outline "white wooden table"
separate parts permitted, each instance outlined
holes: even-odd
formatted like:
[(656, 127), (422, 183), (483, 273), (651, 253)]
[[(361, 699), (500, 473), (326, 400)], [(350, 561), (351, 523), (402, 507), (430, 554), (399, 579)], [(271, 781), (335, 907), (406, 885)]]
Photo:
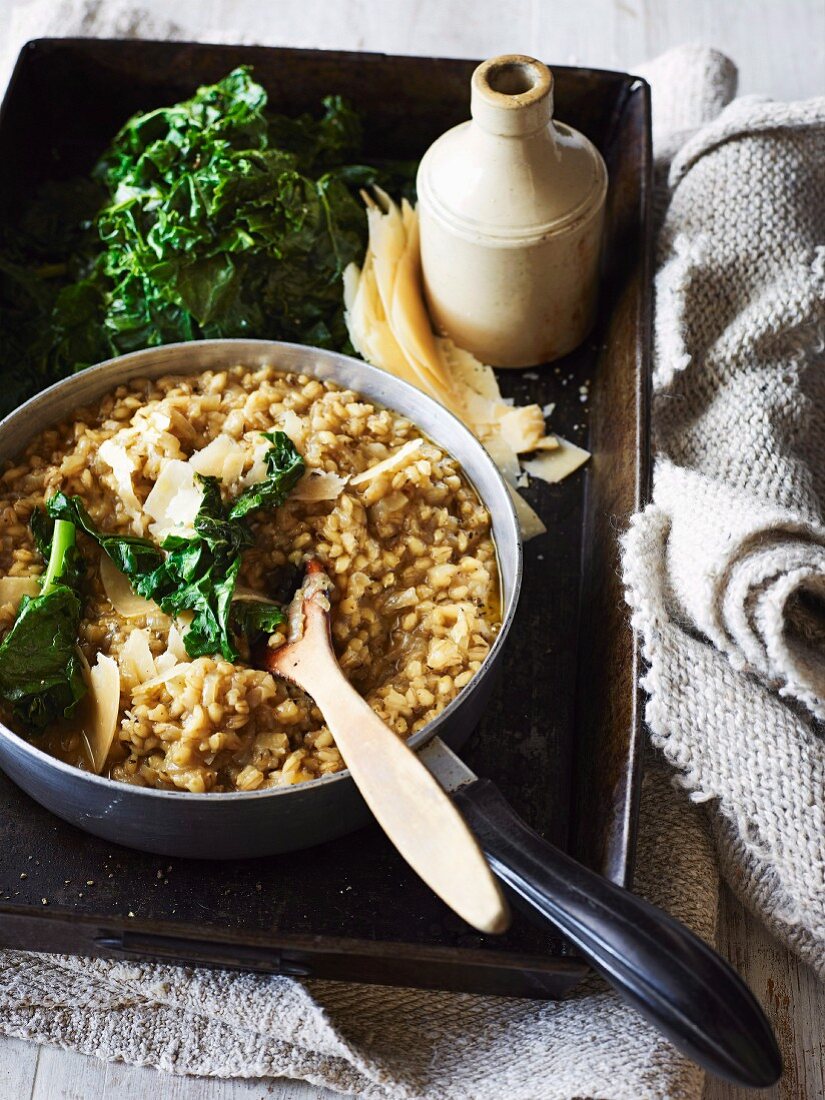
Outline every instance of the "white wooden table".
[[(181, 27), (221, 28), (223, 37), (230, 28), (244, 41), (260, 37), (284, 45), (478, 58), (504, 52), (525, 52), (552, 62), (631, 70), (635, 64), (681, 42), (700, 40), (730, 54), (740, 67), (740, 93), (760, 92), (779, 98), (802, 98), (825, 93), (825, 0), (576, 0), (511, 0), (506, 4), (496, 0), (176, 0), (173, 8), (164, 0), (136, 0), (163, 24), (166, 10)], [(720, 947), (755, 991), (773, 1021), (785, 1059), (786, 1073), (780, 1086), (760, 1096), (796, 1100), (817, 1100), (825, 1096), (825, 987), (748, 916), (728, 891), (722, 895)], [(61, 1050), (0, 1038), (0, 1100), (141, 1100), (154, 1094), (168, 1100), (306, 1100), (339, 1095), (291, 1081), (241, 1082), (173, 1078), (148, 1069), (109, 1064)], [(742, 1100), (751, 1094), (709, 1081), (705, 1100)], [(13, 12), (32, 0), (0, 0), (0, 39)]]

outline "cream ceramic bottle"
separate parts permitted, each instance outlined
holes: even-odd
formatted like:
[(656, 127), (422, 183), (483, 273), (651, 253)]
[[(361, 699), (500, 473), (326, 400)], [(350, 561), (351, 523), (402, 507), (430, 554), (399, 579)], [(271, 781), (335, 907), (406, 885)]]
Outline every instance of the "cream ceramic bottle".
[(420, 163), (417, 181), (423, 279), (431, 315), (438, 329), (484, 362), (499, 367), (527, 367), (555, 359), (574, 349), (586, 336), (594, 320), (607, 174), (601, 155), (584, 135), (553, 119), (553, 76), (544, 64), (527, 56), (509, 55), (488, 60), (474, 71), (471, 88), (471, 120), (448, 131), (431, 146)]

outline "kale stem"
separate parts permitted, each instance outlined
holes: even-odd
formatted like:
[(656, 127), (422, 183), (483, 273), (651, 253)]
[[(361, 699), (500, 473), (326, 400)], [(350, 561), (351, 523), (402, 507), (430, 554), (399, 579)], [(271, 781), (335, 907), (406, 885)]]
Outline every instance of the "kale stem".
[(65, 520), (57, 519), (55, 523), (49, 559), (40, 595), (46, 595), (53, 589), (64, 573), (66, 556), (69, 550), (75, 545), (76, 537), (76, 529), (74, 524)]

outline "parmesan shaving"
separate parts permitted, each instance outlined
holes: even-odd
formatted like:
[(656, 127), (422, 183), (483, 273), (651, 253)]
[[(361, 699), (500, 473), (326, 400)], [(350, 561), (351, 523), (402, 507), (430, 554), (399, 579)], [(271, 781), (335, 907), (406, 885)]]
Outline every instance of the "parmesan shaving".
[(179, 459), (171, 459), (165, 463), (158, 478), (144, 504), (144, 511), (154, 522), (149, 525), (149, 530), (159, 542), (169, 534), (191, 536), (195, 534), (194, 523), (202, 498), (202, 492), (195, 482), (195, 470), (190, 464)]
[(186, 650), (183, 636), (174, 622), (170, 627), (167, 640), (167, 648), (154, 662), (157, 676), (162, 677), (183, 665), (190, 663), (190, 658)]
[(503, 437), (492, 437), (485, 442), (486, 449), (497, 466), (508, 485), (515, 486), (521, 473), (518, 457)]
[(100, 577), (107, 598), (116, 612), (125, 618), (136, 618), (152, 614), (160, 610), (156, 603), (145, 599), (134, 592), (128, 579), (116, 566), (111, 560), (106, 553), (102, 553), (100, 560)]
[(162, 674), (176, 667), (179, 663), (176, 657), (168, 651), (165, 651), (155, 659), (156, 670), (158, 674)]
[(307, 502), (338, 499), (348, 480), (335, 473), (310, 469), (304, 475), (291, 493), (289, 499)]
[(543, 436), (537, 443), (535, 449), (537, 451), (545, 451), (556, 450), (560, 445), (557, 437), (553, 436)]
[(117, 730), (117, 722), (120, 704), (120, 674), (117, 663), (109, 656), (98, 653), (96, 663), (88, 673), (90, 695), (88, 705), (88, 719), (84, 724), (83, 730), (93, 769), (98, 775), (102, 772)]
[(482, 364), (469, 352), (460, 348), (447, 338), (440, 338), (438, 342), (440, 355), (449, 366), (454, 377), (457, 381), (492, 403), (498, 403), (503, 401), (498, 382), (492, 367)]
[(558, 445), (556, 449), (542, 454), (538, 457), (524, 463), (524, 467), (533, 478), (537, 478), (550, 483), (556, 483), (564, 479), (582, 466), (591, 457), (589, 452), (559, 437), (557, 441)]
[[(421, 291), (419, 223), (415, 212), (406, 199), (402, 203), (402, 220), (405, 239), (404, 246), (397, 264), (395, 281), (392, 290), (392, 305), (388, 317), (391, 327), (407, 359), (416, 372), (428, 381), (442, 403), (456, 411), (460, 411), (461, 403), (453, 385), (451, 376), (441, 360)], [(382, 195), (383, 199), (389, 204), (388, 196)]]
[(7, 576), (0, 579), (0, 605), (12, 604), (16, 609), (24, 596), (35, 597), (40, 594), (40, 583), (37, 577), (17, 577)]
[(155, 687), (181, 677), (185, 677), (191, 670), (191, 662), (182, 662), (175, 665), (151, 679), (142, 682), (139, 686), (141, 692), (149, 691)]
[(386, 459), (351, 478), (350, 485), (356, 487), (379, 477), (386, 473), (396, 470), (406, 464), (411, 455), (418, 451), (423, 444), (423, 439), (419, 438), (407, 442)]
[(168, 634), (166, 654), (173, 656), (177, 662), (184, 663), (190, 660), (184, 644), (183, 636), (173, 622)]
[(247, 457), (245, 451), (241, 450), (239, 452), (229, 455), (224, 464), (222, 475), (222, 480), (224, 484), (228, 486), (232, 485), (240, 479)]
[[(518, 408), (502, 397), (494, 371), (451, 341), (435, 334), (426, 309), (422, 288), (418, 215), (405, 199), (399, 208), (381, 189), (374, 188), (377, 200), (366, 195), (369, 242), (362, 269), (350, 264), (344, 274), (344, 300), (347, 328), (355, 349), (367, 361), (418, 387), (456, 414), (484, 444), (512, 488), (521, 477), (518, 455), (555, 447), (555, 440), (546, 435), (543, 411), (537, 404)], [(524, 537), (544, 527), (526, 503), (521, 510)], [(381, 464), (354, 477), (350, 484), (356, 486), (388, 469)]]
[(98, 451), (100, 459), (111, 468), (116, 485), (118, 494), (128, 514), (134, 519), (141, 514), (141, 506), (134, 489), (132, 476), (136, 468), (136, 463), (121, 443), (117, 442), (116, 436), (104, 441)]
[(253, 449), (252, 454), (253, 462), (251, 468), (241, 481), (241, 487), (246, 488), (265, 479), (267, 474), (266, 457), (271, 445), (260, 433), (255, 433), (259, 438)]
[(305, 430), (304, 423), (295, 411), (291, 409), (285, 409), (280, 417), (280, 427), (290, 439), (295, 446), (300, 448), (304, 442), (305, 434)]
[(134, 684), (139, 684), (153, 679), (157, 674), (157, 669), (150, 649), (148, 633), (144, 630), (132, 628), (127, 639), (120, 652), (120, 669), (124, 679)]
[(523, 538), (527, 540), (545, 533), (546, 527), (538, 515), (527, 502), (509, 483), (508, 486), (522, 533)]
[(545, 434), (545, 426), (544, 419), (541, 409), (537, 404), (513, 408), (501, 413), (498, 419), (499, 432), (513, 450), (518, 454), (535, 450)]
[[(414, 372), (410, 367), (384, 315), (374, 275), (372, 254), (369, 250), (365, 258), (363, 273), (353, 263), (348, 266), (344, 273), (345, 308), (347, 312), (347, 323), (353, 345), (365, 360), (376, 365), (380, 365), (391, 373), (415, 386), (419, 386), (419, 382)], [(430, 387), (423, 387), (429, 393)]]
[(189, 464), (195, 472), (205, 476), (214, 476), (228, 485), (240, 475), (246, 460), (246, 453), (243, 447), (230, 436), (222, 433), (215, 437), (207, 446), (196, 452), (189, 458)]

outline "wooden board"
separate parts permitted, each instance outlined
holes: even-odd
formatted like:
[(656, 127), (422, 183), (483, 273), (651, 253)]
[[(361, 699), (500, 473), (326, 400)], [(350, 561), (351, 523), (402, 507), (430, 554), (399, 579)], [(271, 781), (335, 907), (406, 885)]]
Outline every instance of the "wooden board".
[[(819, 0), (751, 0), (744, 18), (740, 0), (662, 0), (654, 5), (637, 0), (584, 0), (569, 6), (533, 0), (514, 6), (487, 0), (383, 0), (379, 3), (341, 0), (319, 12), (317, 0), (279, 0), (276, 15), (269, 0), (212, 0), (205, 10), (203, 0), (176, 0), (173, 17), (178, 25), (198, 27), (210, 39), (209, 26), (231, 34), (233, 39), (287, 45), (483, 57), (506, 50), (530, 53), (552, 61), (633, 70), (638, 62), (684, 41), (699, 40), (729, 52), (740, 68), (740, 92), (766, 94), (785, 99), (822, 94), (824, 73), (825, 5)], [(139, 1100), (156, 1092), (175, 1100), (264, 1100), (307, 1100), (336, 1094), (297, 1082), (259, 1082), (176, 1079), (146, 1068), (100, 1065), (95, 1059), (0, 1037), (0, 1096), (36, 1100)], [(759, 1095), (769, 1100), (824, 1096), (825, 991), (811, 971), (771, 939), (729, 894), (720, 911), (719, 945), (755, 989), (773, 993), (764, 1003), (773, 1018), (773, 1001), (782, 1002), (784, 1018), (789, 1020), (785, 1078), (776, 1089)], [(12, 30), (32, 21), (30, 0), (0, 0), (0, 26)], [(705, 1100), (746, 1100), (754, 1094), (718, 1081), (708, 1082)], [(162, 20), (169, 9), (165, 0), (143, 0), (150, 20)]]

